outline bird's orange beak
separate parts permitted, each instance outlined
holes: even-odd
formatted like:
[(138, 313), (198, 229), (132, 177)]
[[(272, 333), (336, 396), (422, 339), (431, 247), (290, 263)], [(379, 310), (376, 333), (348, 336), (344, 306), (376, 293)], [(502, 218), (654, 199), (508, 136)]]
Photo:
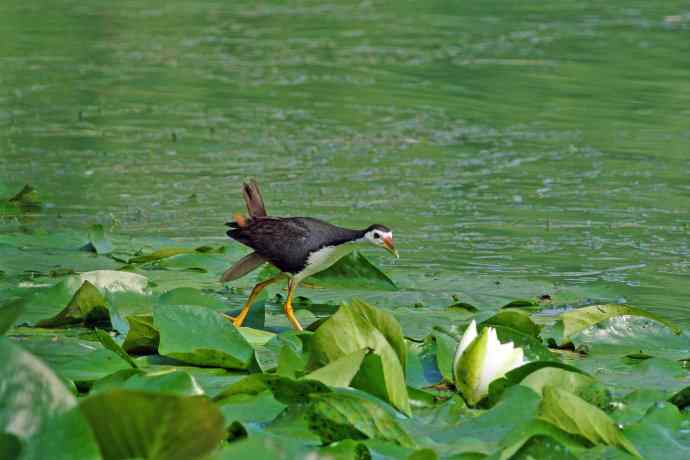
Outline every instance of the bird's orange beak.
[(389, 252), (397, 258), (399, 259), (399, 254), (397, 250), (394, 245), (394, 242), (392, 236), (388, 236), (390, 237), (384, 237), (383, 240), (383, 245), (388, 252)]

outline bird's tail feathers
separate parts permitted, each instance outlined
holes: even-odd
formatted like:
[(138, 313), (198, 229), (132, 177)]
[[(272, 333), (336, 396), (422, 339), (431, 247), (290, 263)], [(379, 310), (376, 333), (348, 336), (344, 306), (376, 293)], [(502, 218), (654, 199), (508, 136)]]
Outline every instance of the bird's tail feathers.
[(253, 179), (246, 183), (243, 184), (243, 193), (247, 208), (250, 217), (262, 217), (267, 216), (267, 214), (259, 188), (258, 183)]

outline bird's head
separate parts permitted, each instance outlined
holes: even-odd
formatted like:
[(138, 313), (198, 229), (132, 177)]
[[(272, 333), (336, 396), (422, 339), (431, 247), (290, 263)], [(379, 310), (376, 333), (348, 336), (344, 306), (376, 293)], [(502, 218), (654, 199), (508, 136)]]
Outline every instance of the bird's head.
[(399, 258), (399, 254), (394, 245), (393, 235), (391, 229), (379, 224), (375, 224), (368, 227), (364, 236), (364, 239), (371, 244), (377, 246), (385, 248), (389, 252), (397, 258)]

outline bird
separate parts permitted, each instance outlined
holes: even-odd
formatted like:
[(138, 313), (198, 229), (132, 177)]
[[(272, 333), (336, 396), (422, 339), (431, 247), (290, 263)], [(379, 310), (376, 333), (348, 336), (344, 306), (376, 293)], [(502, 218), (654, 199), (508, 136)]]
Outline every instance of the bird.
[(380, 224), (373, 224), (362, 230), (343, 228), (315, 218), (305, 217), (277, 217), (268, 215), (257, 182), (253, 179), (242, 184), (243, 195), (249, 216), (245, 216), (240, 213), (235, 213), (232, 221), (225, 223), (230, 229), (226, 232), (230, 238), (252, 249), (251, 253), (242, 258), (224, 272), (221, 278), (222, 283), (239, 279), (267, 263), (277, 268), (280, 273), (255, 285), (238, 315), (232, 319), (235, 327), (241, 327), (253, 303), (261, 291), (271, 284), (287, 279), (287, 297), (284, 307), (284, 311), (293, 328), (297, 330), (303, 330), (302, 326), (295, 316), (292, 303), (295, 292), (299, 284), (306, 278), (328, 268), (355, 249), (373, 246), (383, 248), (399, 259), (399, 254), (394, 244), (393, 233), (388, 227)]

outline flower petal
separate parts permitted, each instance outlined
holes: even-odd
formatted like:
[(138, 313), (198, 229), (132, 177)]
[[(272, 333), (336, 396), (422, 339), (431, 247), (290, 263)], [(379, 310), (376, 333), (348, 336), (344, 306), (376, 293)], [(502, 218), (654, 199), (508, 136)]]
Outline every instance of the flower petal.
[(483, 396), (479, 390), (481, 378), (485, 366), (489, 339), (489, 332), (486, 327), (479, 336), (474, 340), (470, 344), (462, 354), (454, 369), (454, 374), (456, 386), (462, 393), (466, 401), (472, 405), (476, 404)]
[(521, 366), (525, 363), (523, 350), (519, 347), (515, 347), (513, 342), (501, 343), (498, 338), (496, 329), (489, 327), (484, 328), (477, 338), (476, 325), (473, 321), (464, 333), (455, 355), (453, 368), (456, 385), (469, 405), (474, 405), (487, 395), (492, 381), (504, 377), (506, 373), (517, 367)]
[(453, 368), (456, 368), (461, 357), (464, 352), (471, 343), (476, 339), (478, 334), (475, 320), (472, 320), (468, 327), (466, 329), (456, 350), (453, 361)]

